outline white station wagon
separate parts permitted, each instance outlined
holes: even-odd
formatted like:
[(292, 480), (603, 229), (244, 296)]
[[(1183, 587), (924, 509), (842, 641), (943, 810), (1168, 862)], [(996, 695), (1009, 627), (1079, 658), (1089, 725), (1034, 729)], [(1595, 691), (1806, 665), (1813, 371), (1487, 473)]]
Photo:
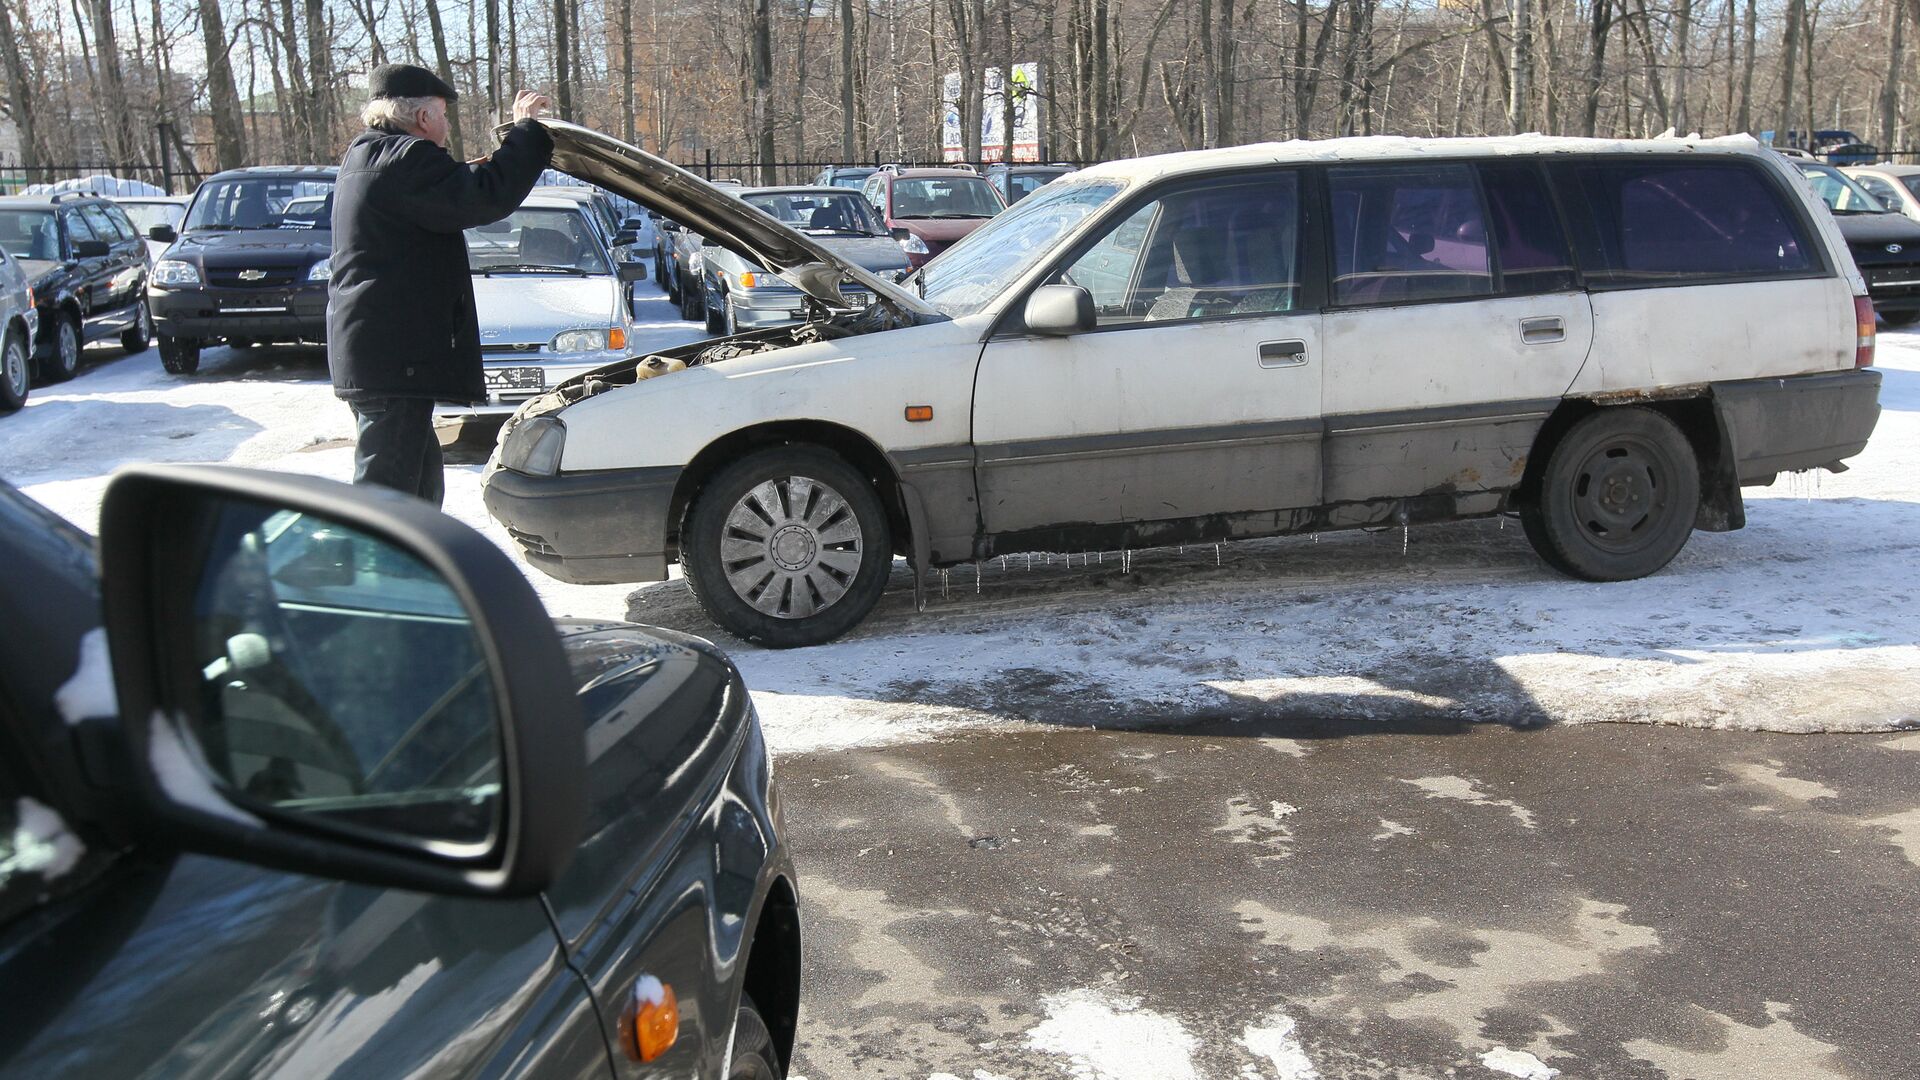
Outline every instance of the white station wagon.
[[(566, 581), (659, 581), (676, 558), (707, 613), (735, 635), (779, 647), (824, 642), (854, 626), (878, 600), (896, 552), (922, 570), (1018, 551), (1116, 548), (1516, 514), (1542, 558), (1586, 580), (1635, 579), (1663, 568), (1694, 531), (1742, 527), (1741, 485), (1839, 462), (1863, 449), (1879, 414), (1872, 306), (1834, 222), (1789, 163), (1745, 138), (1621, 142), (1534, 137), (1457, 140), (1374, 138), (1258, 145), (1115, 162), (1073, 173), (1034, 193), (898, 286), (836, 259), (812, 241), (665, 162), (588, 130), (553, 122), (557, 166), (633, 198), (772, 269), (810, 296), (806, 323), (685, 346), (656, 361), (606, 366), (525, 404), (504, 429), (484, 497), (535, 566)], [(858, 284), (875, 300), (857, 312), (840, 301), (841, 282)]]

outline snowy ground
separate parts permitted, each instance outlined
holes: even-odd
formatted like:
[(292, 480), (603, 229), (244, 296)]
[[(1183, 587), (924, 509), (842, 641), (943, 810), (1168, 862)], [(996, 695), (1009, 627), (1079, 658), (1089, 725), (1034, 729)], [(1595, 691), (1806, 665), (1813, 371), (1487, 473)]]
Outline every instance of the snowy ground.
[[(1920, 335), (1882, 335), (1883, 415), (1873, 442), (1847, 474), (1794, 477), (1747, 493), (1749, 528), (1732, 534), (1698, 534), (1670, 568), (1645, 581), (1595, 586), (1558, 577), (1533, 557), (1518, 529), (1494, 522), (1148, 551), (1092, 553), (1023, 557), (957, 569), (935, 581), (928, 612), (915, 614), (904, 564), (874, 617), (846, 639), (820, 648), (770, 653), (729, 639), (701, 617), (682, 582), (580, 588), (528, 573), (554, 614), (635, 619), (699, 632), (726, 645), (746, 674), (776, 750), (795, 751), (924, 738), (963, 729), (1041, 724), (1155, 725), (1199, 720), (1369, 718), (1389, 728), (1464, 717), (1516, 723), (1618, 721), (1791, 731), (1888, 729), (1920, 724), (1920, 545)], [(35, 389), (25, 411), (0, 419), (0, 475), (84, 528), (93, 529), (105, 480), (115, 467), (140, 461), (223, 462), (345, 478), (351, 473), (351, 414), (331, 396), (319, 350), (211, 350), (197, 378), (165, 376), (156, 357), (96, 348), (73, 383)], [(452, 448), (447, 510), (513, 551), (479, 504), (479, 476), (488, 446), (483, 436)], [(660, 348), (702, 336), (644, 283), (645, 347)]]

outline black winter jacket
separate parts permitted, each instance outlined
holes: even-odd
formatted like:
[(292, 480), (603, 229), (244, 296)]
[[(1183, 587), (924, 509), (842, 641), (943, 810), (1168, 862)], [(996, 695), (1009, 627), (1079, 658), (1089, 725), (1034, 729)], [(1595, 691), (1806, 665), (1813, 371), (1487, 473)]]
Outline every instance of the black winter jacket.
[(550, 162), (553, 143), (548, 131), (534, 120), (516, 123), (488, 161), (473, 165), (455, 161), (446, 150), (428, 140), (384, 130), (367, 130), (351, 141), (338, 174), (332, 219), (332, 273), (327, 314), (328, 359), (336, 395), (350, 401), (406, 396), (472, 404), (485, 400), (477, 317), (463, 230), (504, 219), (521, 204)]

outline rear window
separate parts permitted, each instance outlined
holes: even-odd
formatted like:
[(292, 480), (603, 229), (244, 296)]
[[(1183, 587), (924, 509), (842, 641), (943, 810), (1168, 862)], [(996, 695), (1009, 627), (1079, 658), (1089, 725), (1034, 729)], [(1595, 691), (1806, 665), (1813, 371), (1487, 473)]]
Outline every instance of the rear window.
[(1556, 183), (1563, 185), (1563, 204), (1587, 210), (1573, 217), (1576, 246), (1590, 286), (1624, 287), (1800, 276), (1819, 269), (1800, 224), (1777, 189), (1752, 165), (1743, 163), (1649, 162), (1574, 163), (1557, 167)]

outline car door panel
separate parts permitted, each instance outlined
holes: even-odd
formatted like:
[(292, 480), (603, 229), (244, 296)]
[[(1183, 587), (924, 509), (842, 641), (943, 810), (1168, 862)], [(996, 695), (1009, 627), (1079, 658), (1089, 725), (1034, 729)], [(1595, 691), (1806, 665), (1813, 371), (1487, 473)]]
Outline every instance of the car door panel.
[(1581, 371), (1593, 340), (1593, 314), (1587, 295), (1576, 287), (1571, 257), (1542, 173), (1528, 163), (1423, 162), (1329, 167), (1327, 174), (1335, 309), (1326, 315), (1326, 500), (1332, 504), (1438, 495), (1454, 504), (1441, 510), (1484, 511), (1499, 506), (1499, 494), (1520, 484), (1537, 432)]
[(1276, 170), (1190, 182), (1121, 209), (1095, 243), (1065, 259), (1057, 280), (1088, 289), (1099, 312), (1100, 328), (1066, 337), (1010, 336), (987, 342), (977, 377), (974, 420), (981, 513), (986, 532), (1003, 535), (1064, 526), (1145, 523), (1314, 506), (1320, 501), (1321, 316), (1303, 300), (1301, 173)]

